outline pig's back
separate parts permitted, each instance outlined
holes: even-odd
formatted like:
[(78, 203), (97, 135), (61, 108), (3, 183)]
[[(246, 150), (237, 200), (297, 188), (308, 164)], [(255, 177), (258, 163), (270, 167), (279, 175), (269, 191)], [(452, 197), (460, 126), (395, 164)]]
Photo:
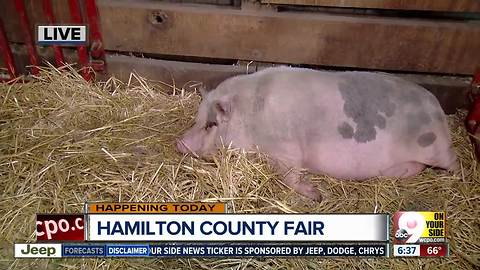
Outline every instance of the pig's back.
[(298, 146), (302, 155), (303, 165), (337, 177), (362, 178), (378, 175), (379, 171), (401, 161), (416, 161), (431, 165), (449, 162), (443, 154), (449, 151), (451, 142), (443, 111), (435, 97), (420, 86), (386, 74), (365, 72), (323, 72), (306, 69), (294, 69), (283, 67), (267, 69), (242, 78), (238, 81), (249, 104), (244, 114), (246, 128), (253, 144), (257, 145), (268, 153), (275, 153), (279, 145), (287, 143)]

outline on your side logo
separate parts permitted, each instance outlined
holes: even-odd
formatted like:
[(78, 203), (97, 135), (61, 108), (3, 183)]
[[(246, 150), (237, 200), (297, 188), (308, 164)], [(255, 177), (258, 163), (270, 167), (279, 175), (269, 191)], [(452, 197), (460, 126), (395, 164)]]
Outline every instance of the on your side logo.
[(84, 25), (37, 25), (37, 43), (40, 45), (87, 45), (87, 27)]
[(17, 258), (57, 258), (61, 257), (61, 244), (45, 244), (34, 243), (30, 244), (14, 244), (14, 257)]

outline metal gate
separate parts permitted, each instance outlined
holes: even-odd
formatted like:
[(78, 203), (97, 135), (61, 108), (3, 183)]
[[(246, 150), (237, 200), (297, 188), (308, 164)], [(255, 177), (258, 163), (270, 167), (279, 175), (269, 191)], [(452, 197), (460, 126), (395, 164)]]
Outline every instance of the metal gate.
[[(88, 0), (82, 1), (86, 15), (87, 22), (83, 22), (80, 4), (78, 0), (69, 0), (69, 9), (72, 24), (80, 25), (84, 24), (88, 24), (89, 40), (89, 46), (81, 45), (76, 47), (78, 57), (78, 61), (81, 68), (80, 72), (86, 80), (91, 80), (95, 72), (106, 72), (105, 56), (100, 29), (98, 13), (95, 0)], [(20, 24), (23, 37), (28, 53), (31, 67), (30, 71), (33, 75), (38, 74), (37, 66), (41, 63), (35, 45), (34, 37), (23, 0), (14, 0), (16, 10)], [(19, 75), (14, 60), (12, 50), (8, 41), (3, 22), (0, 17), (0, 49), (3, 56), (8, 74), (7, 78), (1, 78), (2, 81), (9, 81), (14, 79)], [(53, 12), (51, 0), (42, 0), (42, 11), (48, 24), (53, 25), (56, 23), (55, 16)], [(66, 64), (64, 55), (61, 46), (53, 45), (55, 64), (58, 68)]]

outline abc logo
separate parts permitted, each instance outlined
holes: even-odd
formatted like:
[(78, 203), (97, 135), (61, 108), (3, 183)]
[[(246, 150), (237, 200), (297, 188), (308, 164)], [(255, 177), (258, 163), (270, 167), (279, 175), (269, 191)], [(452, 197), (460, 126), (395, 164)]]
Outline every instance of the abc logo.
[(398, 240), (405, 241), (405, 243), (415, 243), (419, 240), (422, 235), (425, 225), (425, 219), (421, 213), (417, 212), (405, 212), (398, 218), (398, 229), (395, 234), (395, 238)]
[(401, 229), (397, 230), (395, 234), (395, 238), (398, 240), (406, 240), (408, 238), (408, 234), (406, 230), (404, 229)]

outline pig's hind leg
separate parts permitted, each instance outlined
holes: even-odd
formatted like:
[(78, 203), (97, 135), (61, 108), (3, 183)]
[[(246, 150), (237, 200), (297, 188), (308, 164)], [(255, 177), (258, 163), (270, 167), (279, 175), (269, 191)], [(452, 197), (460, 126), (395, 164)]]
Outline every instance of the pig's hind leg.
[(412, 161), (408, 161), (410, 162), (405, 162), (396, 164), (384, 170), (380, 171), (380, 175), (382, 176), (393, 177), (398, 177), (402, 178), (407, 177), (414, 176), (418, 174), (425, 169), (426, 165), (418, 162)]
[(291, 188), (297, 192), (313, 200), (320, 202), (323, 199), (318, 189), (315, 188), (313, 184), (309, 181), (304, 179), (303, 175), (297, 167), (275, 160), (271, 160), (271, 163), (275, 169), (283, 178), (284, 183)]

